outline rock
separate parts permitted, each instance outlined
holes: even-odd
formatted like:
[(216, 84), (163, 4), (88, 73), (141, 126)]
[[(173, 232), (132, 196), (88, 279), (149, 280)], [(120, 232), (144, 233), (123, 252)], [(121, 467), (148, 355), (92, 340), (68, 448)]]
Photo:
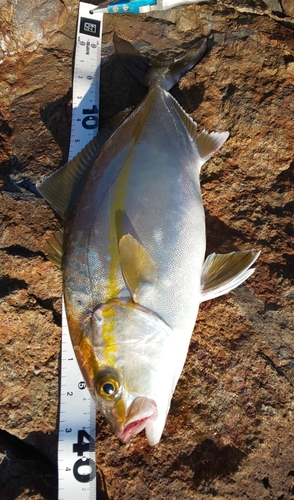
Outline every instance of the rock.
[(282, 0), (282, 4), (283, 12), (288, 16), (293, 18), (294, 16), (294, 5), (292, 1), (290, 0)]
[[(294, 493), (293, 393), (294, 371), (293, 327), (294, 277), (293, 240), (293, 125), (294, 50), (292, 2), (222, 0), (141, 15), (104, 16), (100, 122), (104, 124), (121, 109), (139, 104), (146, 91), (123, 70), (113, 53), (112, 36), (114, 31), (133, 42), (150, 55), (159, 51), (167, 58), (189, 46), (195, 38), (208, 35), (209, 49), (201, 62), (182, 79), (172, 92), (186, 111), (197, 121), (200, 130), (230, 130), (230, 137), (220, 152), (202, 169), (202, 187), (207, 223), (207, 253), (255, 248), (262, 250), (255, 272), (248, 282), (228, 295), (202, 305), (194, 331), (186, 364), (175, 393), (162, 440), (159, 445), (151, 449), (141, 434), (125, 446), (119, 443), (102, 417), (97, 414), (97, 470), (99, 499), (130, 499), (203, 498), (270, 499), (291, 499)], [(57, 499), (57, 427), (61, 307), (61, 274), (44, 256), (45, 241), (61, 223), (34, 189), (36, 180), (61, 166), (66, 160), (69, 141), (71, 113), (71, 77), (77, 7), (77, 1), (32, 3), (0, 1), (1, 12), (0, 135), (1, 236), (0, 322), (1, 376), (0, 489), (3, 499)]]

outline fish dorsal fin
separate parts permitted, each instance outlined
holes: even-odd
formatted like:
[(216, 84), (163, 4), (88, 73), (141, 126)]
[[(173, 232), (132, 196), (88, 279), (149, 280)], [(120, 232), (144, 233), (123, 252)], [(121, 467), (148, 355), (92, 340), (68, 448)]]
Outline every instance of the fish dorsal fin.
[(72, 160), (58, 170), (42, 180), (36, 183), (36, 187), (56, 212), (63, 218), (67, 208), (77, 187), (82, 181), (84, 177), (92, 166), (102, 147), (115, 130), (117, 129), (130, 113), (130, 109), (126, 109), (118, 114), (103, 128), (98, 133)]
[(63, 229), (61, 229), (57, 231), (53, 233), (53, 234), (48, 240), (45, 247), (45, 252), (46, 252), (49, 259), (51, 261), (60, 269), (61, 269), (62, 262), (63, 244)]
[(138, 294), (142, 289), (143, 286), (147, 284), (154, 284), (157, 280), (157, 267), (153, 259), (140, 243), (131, 235), (128, 234), (121, 237), (119, 241), (119, 255), (122, 274), (126, 285), (131, 295), (134, 302), (136, 303), (138, 299)]
[[(101, 143), (102, 137), (97, 136), (89, 142), (72, 160), (55, 172), (37, 183), (36, 186), (39, 191), (57, 213), (62, 217), (64, 217), (66, 209), (71, 199), (74, 189), (77, 184), (83, 177), (93, 163), (101, 147)], [(103, 137), (103, 145), (105, 141)]]
[(238, 286), (250, 276), (255, 270), (249, 267), (254, 263), (260, 254), (260, 252), (255, 252), (253, 249), (248, 251), (234, 252), (227, 254), (212, 254), (207, 257), (202, 267), (201, 286), (201, 302), (215, 298), (229, 292)]

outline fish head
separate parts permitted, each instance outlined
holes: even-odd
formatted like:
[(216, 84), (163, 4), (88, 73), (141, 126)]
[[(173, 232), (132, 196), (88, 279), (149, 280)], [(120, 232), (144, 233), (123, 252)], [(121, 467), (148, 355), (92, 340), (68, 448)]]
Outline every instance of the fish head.
[[(88, 324), (91, 330), (88, 334), (93, 353), (92, 359), (95, 364), (96, 368), (90, 371), (93, 380), (89, 380), (88, 370), (88, 383), (98, 408), (108, 421), (116, 434), (122, 442), (126, 442), (134, 435), (145, 429), (147, 439), (150, 445), (156, 445), (161, 438), (175, 385), (174, 374), (173, 352), (172, 345), (173, 331), (161, 318), (137, 305), (130, 302), (112, 301), (95, 309)], [(84, 359), (82, 365), (88, 364)]]

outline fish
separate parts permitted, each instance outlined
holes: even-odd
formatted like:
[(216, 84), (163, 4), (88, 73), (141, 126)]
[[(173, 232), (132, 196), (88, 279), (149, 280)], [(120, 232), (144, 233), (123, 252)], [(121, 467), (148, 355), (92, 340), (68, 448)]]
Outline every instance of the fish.
[(69, 163), (37, 183), (37, 189), (63, 219), (63, 228), (49, 240), (47, 247), (48, 257), (62, 270), (65, 307), (71, 339), (80, 368), (88, 388), (98, 408), (110, 424), (117, 437), (124, 443), (144, 429), (150, 447), (158, 444), (163, 433), (173, 394), (185, 362), (200, 303), (222, 295), (238, 286), (254, 272), (252, 265), (260, 254), (253, 249), (223, 254), (212, 253), (205, 260), (206, 244), (205, 219), (199, 177), (201, 168), (228, 138), (229, 132), (198, 132), (197, 125), (169, 92), (176, 82), (200, 60), (206, 50), (207, 40), (203, 38), (170, 63), (153, 63), (127, 41), (114, 34), (115, 50), (122, 64), (142, 83), (149, 87), (146, 96), (136, 109), (126, 116), (118, 116), (107, 126)]

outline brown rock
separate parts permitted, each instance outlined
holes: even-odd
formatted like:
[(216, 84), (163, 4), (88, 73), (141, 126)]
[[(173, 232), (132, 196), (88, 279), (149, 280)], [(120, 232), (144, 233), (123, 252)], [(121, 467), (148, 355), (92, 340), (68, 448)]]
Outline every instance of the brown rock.
[(281, 2), (283, 10), (287, 16), (292, 17), (294, 18), (294, 5), (292, 1), (290, 0), (282, 0)]
[[(177, 387), (162, 440), (158, 446), (151, 450), (142, 434), (125, 446), (119, 443), (101, 416), (97, 415), (97, 467), (100, 498), (123, 499), (259, 499), (288, 500), (294, 495), (293, 390), (294, 375), (293, 328), (294, 277), (293, 240), (293, 133), (294, 47), (291, 2), (263, 2), (229, 0), (215, 3), (183, 6), (169, 11), (139, 15), (104, 16), (103, 51), (105, 57), (101, 77), (101, 124), (125, 107), (138, 104), (146, 91), (123, 70), (113, 53), (112, 36), (114, 31), (137, 44), (148, 53), (159, 51), (167, 58), (190, 44), (196, 37), (209, 36), (209, 50), (203, 59), (171, 92), (197, 122), (200, 130), (230, 130), (230, 137), (220, 152), (202, 169), (202, 187), (207, 219), (207, 251), (226, 252), (254, 247), (262, 251), (254, 274), (247, 283), (229, 295), (204, 304), (200, 310), (184, 371)], [(37, 196), (34, 184), (39, 177), (53, 171), (66, 161), (70, 130), (71, 68), (74, 43), (77, 2), (44, 2), (36, 8), (34, 2), (8, 4), (0, 0), (2, 47), (0, 74), (1, 107), (0, 124), (1, 235), (0, 342), (1, 355), (0, 482), (1, 499), (57, 498), (56, 468), (60, 322), (61, 274), (45, 258), (43, 250), (46, 239), (59, 226), (59, 222), (43, 200)]]

